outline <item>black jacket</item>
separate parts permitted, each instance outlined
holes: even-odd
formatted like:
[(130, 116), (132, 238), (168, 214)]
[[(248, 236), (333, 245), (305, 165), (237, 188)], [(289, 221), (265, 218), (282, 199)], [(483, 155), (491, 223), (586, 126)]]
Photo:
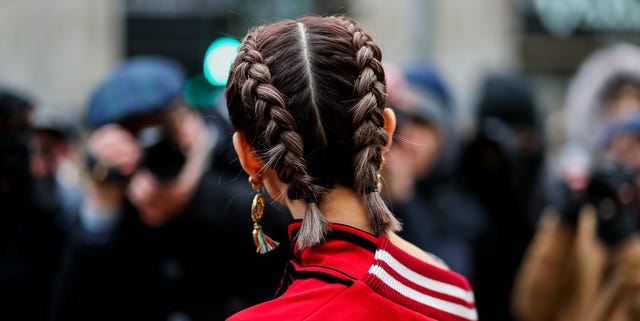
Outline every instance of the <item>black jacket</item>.
[[(126, 204), (121, 221), (107, 242), (92, 242), (80, 223), (67, 242), (60, 272), (57, 278), (50, 320), (221, 320), (241, 309), (271, 298), (278, 286), (288, 255), (288, 247), (285, 242), (278, 250), (264, 255), (257, 254), (251, 237), (250, 203), (254, 193), (243, 175), (225, 176), (210, 170), (202, 179), (186, 213), (162, 227), (154, 228), (143, 225), (132, 205)], [(266, 232), (279, 241), (286, 242), (286, 225), (290, 216), (281, 209), (268, 206), (263, 225)]]

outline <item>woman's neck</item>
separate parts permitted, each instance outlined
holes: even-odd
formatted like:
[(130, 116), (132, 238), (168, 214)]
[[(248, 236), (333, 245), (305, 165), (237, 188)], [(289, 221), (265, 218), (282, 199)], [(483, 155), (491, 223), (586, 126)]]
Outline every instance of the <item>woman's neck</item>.
[[(343, 186), (336, 186), (327, 193), (319, 204), (319, 208), (327, 220), (332, 223), (337, 223), (351, 226), (365, 231), (371, 233), (372, 231), (365, 208), (362, 200), (356, 196), (355, 192), (351, 189)], [(288, 206), (294, 218), (299, 219), (303, 219), (307, 204), (301, 200), (296, 200), (292, 201), (288, 201)]]
[[(367, 232), (373, 234), (364, 202), (356, 195), (353, 189), (338, 185), (330, 190), (324, 197), (319, 205), (320, 210), (329, 222), (347, 225)], [(272, 199), (281, 204), (286, 204), (294, 219), (303, 219), (307, 208), (307, 203), (303, 200), (291, 200), (286, 197), (287, 185), (281, 182), (277, 177), (273, 171), (267, 170), (264, 175), (264, 184), (265, 188)], [(393, 232), (389, 231), (385, 236), (395, 245), (419, 259), (446, 269), (447, 267), (433, 259), (431, 255), (407, 241), (403, 239)]]
[[(321, 211), (328, 221), (341, 224), (348, 225), (373, 234), (363, 202), (355, 194), (353, 190), (342, 186), (337, 186), (330, 190), (319, 205)], [(428, 253), (409, 242), (403, 239), (393, 232), (389, 232), (385, 236), (396, 246), (415, 257), (423, 261), (440, 267), (444, 269), (448, 269), (448, 267), (435, 259)], [(287, 200), (287, 206), (295, 219), (303, 219), (307, 204), (302, 200)]]

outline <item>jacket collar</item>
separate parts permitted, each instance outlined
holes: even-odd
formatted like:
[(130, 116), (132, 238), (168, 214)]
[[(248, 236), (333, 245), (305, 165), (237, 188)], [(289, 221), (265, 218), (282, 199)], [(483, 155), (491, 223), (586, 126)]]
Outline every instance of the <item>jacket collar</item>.
[[(359, 279), (366, 274), (373, 261), (379, 238), (367, 232), (347, 225), (339, 224), (329, 224), (330, 229), (323, 243), (301, 251), (294, 248), (293, 252), (296, 263), (305, 268), (329, 268), (333, 270), (340, 271), (349, 277), (355, 279)], [(288, 230), (289, 234), (290, 244), (295, 244), (295, 240), (302, 223), (300, 219), (290, 223)]]

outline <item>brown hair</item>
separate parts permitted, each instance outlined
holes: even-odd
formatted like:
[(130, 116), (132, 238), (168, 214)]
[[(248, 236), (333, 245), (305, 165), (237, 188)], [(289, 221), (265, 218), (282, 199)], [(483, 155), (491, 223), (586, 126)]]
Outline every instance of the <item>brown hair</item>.
[(226, 91), (228, 109), (233, 126), (244, 135), (268, 167), (274, 169), (281, 181), (288, 184), (287, 194), (290, 199), (305, 199), (308, 205), (297, 241), (299, 249), (321, 243), (327, 230), (327, 223), (317, 206), (329, 189), (337, 184), (350, 187), (368, 204), (367, 211), (374, 234), (379, 235), (391, 230), (400, 231), (400, 225), (384, 203), (376, 188), (385, 145), (389, 138), (384, 128), (383, 110), (386, 105), (384, 72), (381, 62), (381, 50), (368, 34), (354, 21), (345, 17), (327, 17), (309, 16), (294, 20), (286, 20), (252, 29), (243, 40), (232, 69)]

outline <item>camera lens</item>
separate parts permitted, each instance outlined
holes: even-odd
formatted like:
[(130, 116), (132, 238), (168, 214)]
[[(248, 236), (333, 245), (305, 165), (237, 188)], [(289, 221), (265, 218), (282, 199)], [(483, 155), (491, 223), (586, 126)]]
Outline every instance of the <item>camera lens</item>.
[(595, 169), (590, 178), (588, 190), (588, 197), (592, 204), (596, 206), (600, 215), (606, 218), (612, 216), (624, 206), (629, 204), (635, 196), (635, 190), (633, 183), (633, 172), (621, 164), (609, 162), (611, 163), (606, 163)]
[(186, 158), (180, 147), (171, 136), (167, 135), (161, 128), (153, 127), (142, 131), (138, 136), (144, 151), (142, 166), (146, 168), (158, 181), (170, 181), (175, 180), (180, 173), (186, 161)]

